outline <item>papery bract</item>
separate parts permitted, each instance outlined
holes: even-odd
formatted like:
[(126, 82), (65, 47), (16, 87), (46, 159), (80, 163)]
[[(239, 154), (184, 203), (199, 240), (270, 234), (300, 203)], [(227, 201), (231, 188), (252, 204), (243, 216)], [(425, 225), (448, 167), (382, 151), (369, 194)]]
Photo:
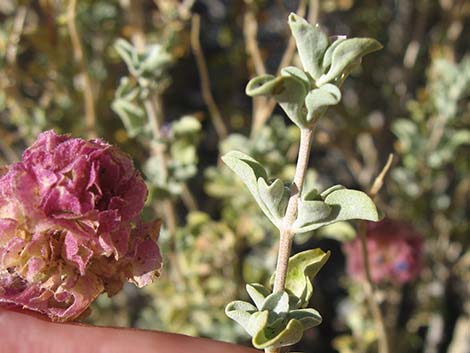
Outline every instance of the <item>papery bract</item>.
[(0, 170), (0, 303), (17, 305), (46, 314), (54, 320), (64, 321), (74, 319), (84, 312), (95, 298), (102, 292), (112, 295), (118, 292), (126, 280), (141, 286), (148, 285), (160, 272), (162, 261), (156, 241), (159, 231), (159, 222), (143, 224), (139, 217), (147, 195), (146, 185), (130, 159), (116, 148), (98, 139), (88, 141), (48, 131), (39, 135), (37, 141), (25, 151), (21, 161)]
[[(416, 278), (420, 271), (422, 265), (423, 237), (418, 233), (409, 225), (388, 219), (376, 223), (369, 222), (367, 226), (367, 248), (372, 279), (376, 284), (387, 280), (396, 283), (406, 283)], [(347, 270), (349, 275), (357, 280), (363, 279), (365, 275), (362, 255), (362, 251), (359, 237), (356, 237), (354, 240), (344, 245), (343, 249), (347, 257)]]

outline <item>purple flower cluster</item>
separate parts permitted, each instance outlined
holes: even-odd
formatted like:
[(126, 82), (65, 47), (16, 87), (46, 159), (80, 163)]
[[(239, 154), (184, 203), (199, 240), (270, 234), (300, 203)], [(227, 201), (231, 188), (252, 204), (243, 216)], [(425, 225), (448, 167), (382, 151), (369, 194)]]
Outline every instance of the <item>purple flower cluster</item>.
[[(369, 222), (367, 229), (367, 248), (369, 259), (372, 280), (376, 283), (387, 281), (398, 283), (405, 283), (410, 281), (417, 277), (420, 272), (421, 268), (423, 245), (423, 237), (410, 226), (406, 224), (394, 221), (389, 218), (377, 223)], [(354, 240), (344, 245), (343, 249), (347, 256), (347, 269), (350, 276), (357, 280), (365, 278), (361, 246), (359, 237), (356, 237)]]
[(139, 217), (147, 195), (147, 188), (140, 174), (136, 171), (130, 158), (114, 147), (98, 139), (88, 141), (48, 131), (41, 134), (33, 145), (24, 152), (21, 162), (0, 169), (0, 304), (12, 304), (47, 314), (52, 320), (63, 321), (75, 319), (88, 308), (92, 301), (102, 292), (112, 295), (118, 292), (127, 280), (141, 287), (151, 282), (158, 275), (162, 265), (162, 260), (156, 241), (159, 231), (159, 222), (142, 223)]

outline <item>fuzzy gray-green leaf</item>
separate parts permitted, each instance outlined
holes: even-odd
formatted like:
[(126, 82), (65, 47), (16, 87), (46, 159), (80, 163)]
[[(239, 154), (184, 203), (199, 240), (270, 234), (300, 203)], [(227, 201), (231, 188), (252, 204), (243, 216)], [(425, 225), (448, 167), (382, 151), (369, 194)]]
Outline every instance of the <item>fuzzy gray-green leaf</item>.
[(284, 216), (287, 205), (289, 194), (287, 189), (284, 184), (280, 179), (276, 179), (271, 185), (268, 185), (264, 179), (260, 178), (258, 180), (258, 188), (259, 194), (261, 199), (268, 209), (276, 221), (276, 223), (279, 227), (282, 217)]
[(287, 66), (289, 67), (282, 68), (280, 72), (282, 77), (283, 76), (291, 76), (296, 78), (303, 82), (304, 85), (307, 92), (310, 88), (310, 80), (308, 74), (304, 71), (294, 66)]
[(271, 213), (262, 200), (259, 193), (258, 186), (258, 179), (268, 179), (267, 173), (263, 166), (254, 159), (244, 153), (237, 151), (231, 151), (222, 157), (222, 159), (226, 165), (236, 173), (245, 184), (262, 210), (271, 221), (276, 225), (276, 220)]
[(276, 84), (276, 77), (272, 75), (261, 75), (256, 77), (255, 77), (249, 81), (247, 85), (245, 90), (247, 95), (253, 97), (263, 95), (271, 95), (274, 88)]
[(338, 215), (336, 216), (336, 220), (344, 220), (359, 219), (371, 221), (379, 221), (380, 217), (379, 213), (373, 201), (366, 193), (357, 190), (341, 189), (333, 192), (325, 197), (325, 202), (333, 208), (332, 214), (334, 211), (335, 207), (339, 206)]
[(269, 75), (264, 75), (253, 78), (248, 84), (246, 88), (246, 93), (250, 96), (260, 96), (258, 95), (272, 96), (278, 103), (292, 121), (297, 125), (301, 127), (305, 126), (305, 112), (303, 111), (304, 101), (307, 94), (307, 89), (304, 81), (297, 77), (289, 75), (276, 77)]
[(325, 238), (334, 239), (341, 242), (345, 242), (350, 241), (355, 238), (357, 232), (353, 226), (349, 222), (345, 221), (341, 221), (324, 226), (317, 231), (316, 234), (319, 238)]
[(267, 311), (259, 311), (261, 312), (256, 312), (252, 314), (249, 320), (247, 327), (247, 331), (253, 338), (257, 335), (267, 327), (268, 323), (269, 312)]
[(225, 312), (228, 317), (235, 321), (241, 326), (250, 334), (252, 335), (251, 324), (250, 320), (253, 313), (255, 313), (257, 309), (252, 304), (242, 301), (233, 301), (226, 306)]
[(301, 299), (301, 307), (305, 307), (308, 303), (313, 292), (313, 287), (311, 282), (318, 272), (326, 262), (330, 256), (330, 252), (325, 252), (320, 249), (312, 249), (297, 254), (291, 257), (289, 260), (286, 282), (286, 289), (291, 293)]
[(302, 325), (304, 330), (306, 330), (319, 325), (322, 321), (322, 317), (317, 310), (310, 308), (305, 309), (291, 310), (288, 315), (288, 319), (295, 319), (299, 321)]
[(271, 294), (267, 297), (266, 298), (261, 308), (261, 311), (266, 310), (275, 312), (277, 314), (283, 313), (287, 313), (289, 310), (289, 295), (285, 292), (277, 292)]
[(311, 25), (304, 18), (292, 13), (289, 16), (288, 22), (296, 42), (300, 59), (305, 70), (312, 75), (313, 79), (318, 79), (323, 74), (321, 64), (325, 51), (329, 44), (328, 36), (320, 30), (318, 26)]
[(250, 297), (253, 301), (258, 309), (260, 311), (266, 298), (268, 296), (272, 293), (266, 288), (260, 284), (256, 283), (251, 283), (253, 284), (248, 284), (246, 285), (246, 289)]
[(133, 73), (138, 61), (137, 53), (134, 47), (127, 41), (123, 39), (119, 38), (114, 44), (114, 47), (122, 59), (123, 59), (127, 66), (129, 71)]
[(337, 46), (343, 42), (345, 39), (346, 41), (346, 36), (336, 36), (336, 38), (327, 49), (324, 55), (322, 63), (322, 71), (325, 72), (331, 65), (332, 57), (333, 53)]
[(331, 188), (322, 193), (321, 195), (324, 199), (325, 203), (331, 207), (331, 211), (327, 218), (319, 221), (308, 224), (305, 224), (294, 231), (297, 233), (303, 233), (317, 229), (323, 226), (331, 224), (339, 221), (343, 221), (359, 219), (375, 222), (381, 220), (381, 215), (370, 197), (366, 193), (355, 190), (350, 190), (338, 185)]
[(341, 92), (338, 87), (332, 84), (326, 84), (318, 88), (311, 90), (307, 95), (305, 100), (305, 104), (307, 109), (307, 122), (315, 121), (323, 115), (327, 107), (329, 106), (338, 104), (341, 99)]
[(381, 49), (382, 45), (377, 40), (370, 38), (351, 38), (343, 41), (338, 45), (337, 45), (332, 54), (331, 61), (331, 65), (327, 73), (321, 76), (317, 81), (317, 85), (320, 86), (333, 80), (340, 77), (347, 68), (355, 63), (365, 55), (374, 51)]
[(299, 209), (298, 213), (297, 218), (293, 226), (295, 228), (300, 228), (305, 225), (313, 223), (318, 222), (326, 218), (331, 213), (331, 208), (328, 204), (321, 200), (301, 200), (299, 203)]
[(323, 200), (324, 199), (329, 195), (334, 192), (338, 190), (345, 190), (346, 188), (342, 185), (335, 185), (333, 186), (332, 186), (322, 192), (321, 192), (320, 196)]
[(274, 328), (266, 327), (260, 331), (253, 337), (252, 342), (255, 348), (259, 349), (272, 348), (270, 349), (277, 348), (292, 345), (300, 341), (303, 335), (303, 326), (298, 320), (292, 319), (288, 323), (282, 331), (278, 333)]
[(122, 98), (117, 98), (119, 99), (114, 100), (111, 106), (112, 110), (117, 114), (118, 114), (122, 121), (129, 137), (135, 137), (143, 132), (146, 124), (145, 113), (138, 105), (132, 102)]

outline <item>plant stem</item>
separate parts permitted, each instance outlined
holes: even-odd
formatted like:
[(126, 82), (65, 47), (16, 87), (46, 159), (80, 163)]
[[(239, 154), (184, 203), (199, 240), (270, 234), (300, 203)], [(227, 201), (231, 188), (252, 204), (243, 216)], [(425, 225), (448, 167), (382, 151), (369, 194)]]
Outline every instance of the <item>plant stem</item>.
[(298, 208), (298, 202), (302, 189), (306, 172), (308, 165), (312, 140), (313, 128), (302, 128), (301, 131), (300, 144), (295, 174), (293, 182), (291, 186), (291, 191), (285, 216), (284, 216), (280, 232), (280, 239), (275, 281), (274, 283), (273, 292), (284, 291), (285, 285), (288, 263), (294, 234), (292, 230), (292, 226), (297, 216)]
[(197, 200), (193, 195), (188, 187), (186, 183), (182, 184), (181, 199), (183, 202), (188, 211), (196, 211), (200, 209)]
[[(292, 226), (296, 219), (298, 210), (298, 203), (301, 193), (308, 165), (312, 141), (314, 127), (310, 128), (301, 128), (300, 143), (297, 162), (294, 179), (291, 187), (291, 191), (285, 215), (283, 219), (280, 231), (280, 238), (277, 263), (273, 292), (279, 292), (284, 290), (286, 279), (289, 259), (291, 251), (294, 234), (292, 230)], [(265, 353), (280, 353), (280, 348), (275, 349), (266, 349)]]
[(212, 122), (220, 140), (224, 140), (228, 133), (228, 131), (221, 114), (212, 94), (209, 74), (205, 58), (201, 46), (199, 37), (200, 35), (200, 16), (197, 14), (193, 14), (191, 21), (191, 47), (196, 60), (196, 62), (199, 73), (201, 84), (201, 90), (203, 99), (205, 102), (209, 111)]
[[(162, 144), (158, 143), (160, 136), (160, 125), (163, 118), (163, 113), (161, 103), (161, 97), (155, 92), (149, 92), (148, 98), (144, 100), (144, 106), (149, 119), (150, 125), (152, 130), (153, 138), (151, 142), (152, 153), (158, 157), (160, 162), (160, 170), (162, 174), (162, 178), (166, 179), (168, 174), (167, 162), (168, 158), (165, 150)], [(162, 201), (162, 209), (164, 216), (166, 225), (170, 234), (174, 236), (177, 226), (176, 213), (174, 205), (171, 199), (167, 198)]]
[(18, 48), (21, 36), (23, 32), (25, 21), (28, 9), (26, 6), (19, 6), (16, 13), (13, 24), (12, 29), (9, 36), (5, 52), (5, 58), (6, 62), (10, 65), (15, 65), (16, 63)]
[[(375, 289), (371, 274), (370, 265), (367, 247), (367, 241), (366, 237), (367, 229), (367, 221), (362, 221), (359, 225), (359, 235), (361, 243), (362, 256), (363, 260), (366, 279), (364, 283), (364, 289), (376, 328), (378, 335), (378, 349), (379, 353), (389, 353), (390, 349), (388, 336), (384, 318), (380, 307), (376, 299)], [(369, 195), (373, 200), (382, 187), (384, 178), (390, 168), (393, 161), (393, 155), (390, 153), (386, 164), (375, 180), (369, 192)]]
[(259, 44), (257, 38), (258, 29), (258, 25), (254, 11), (252, 6), (248, 5), (247, 4), (244, 16), (244, 34), (246, 50), (247, 53), (251, 58), (253, 62), (254, 68), (257, 75), (262, 75), (267, 73), (266, 68), (260, 51)]
[[(143, 103), (146, 113), (148, 117), (153, 137), (151, 144), (151, 153), (159, 158), (160, 164), (160, 171), (164, 180), (167, 178), (168, 172), (167, 162), (168, 158), (167, 154), (163, 145), (158, 142), (160, 138), (160, 127), (164, 119), (163, 102), (160, 94), (155, 90), (150, 90)], [(128, 7), (130, 23), (133, 25), (133, 32), (131, 38), (132, 42), (139, 52), (145, 51), (146, 41), (143, 26), (144, 21), (141, 4), (131, 1)], [(168, 198), (162, 201), (161, 205), (161, 209), (165, 222), (166, 227), (173, 237), (177, 228), (177, 221), (175, 207), (172, 200)]]
[(364, 283), (364, 290), (368, 304), (372, 314), (373, 320), (374, 320), (378, 336), (378, 349), (379, 353), (389, 353), (389, 343), (385, 323), (381, 309), (376, 299), (375, 290), (371, 275), (366, 239), (366, 230), (367, 223), (363, 220), (359, 226), (359, 234), (360, 238), (364, 265), (366, 277), (366, 281)]
[(77, 29), (75, 20), (76, 16), (76, 10), (77, 0), (70, 0), (67, 11), (67, 23), (72, 45), (74, 58), (79, 65), (83, 79), (83, 93), (85, 109), (85, 124), (88, 137), (96, 137), (96, 114), (92, 81), (88, 72), (87, 61), (83, 49), (79, 33)]
[(382, 170), (375, 179), (371, 187), (369, 192), (369, 196), (373, 199), (374, 199), (382, 187), (384, 182), (384, 179), (386, 175), (391, 167), (393, 160), (393, 154), (389, 154), (388, 160)]

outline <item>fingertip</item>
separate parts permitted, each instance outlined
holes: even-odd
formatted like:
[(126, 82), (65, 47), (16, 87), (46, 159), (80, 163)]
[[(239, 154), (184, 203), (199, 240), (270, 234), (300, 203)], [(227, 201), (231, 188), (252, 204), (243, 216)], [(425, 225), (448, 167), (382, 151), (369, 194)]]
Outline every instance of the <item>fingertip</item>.
[(189, 352), (196, 353), (256, 353), (257, 351), (248, 348), (222, 342), (168, 333), (135, 329), (130, 329), (103, 327), (98, 327), (77, 323), (64, 324), (51, 322), (45, 317), (39, 314), (14, 308), (10, 310), (4, 310), (0, 309), (0, 327), (2, 327), (2, 343), (0, 347), (0, 353), (61, 353), (65, 352), (70, 353), (110, 352), (117, 353), (137, 352), (142, 353), (185, 353)]

